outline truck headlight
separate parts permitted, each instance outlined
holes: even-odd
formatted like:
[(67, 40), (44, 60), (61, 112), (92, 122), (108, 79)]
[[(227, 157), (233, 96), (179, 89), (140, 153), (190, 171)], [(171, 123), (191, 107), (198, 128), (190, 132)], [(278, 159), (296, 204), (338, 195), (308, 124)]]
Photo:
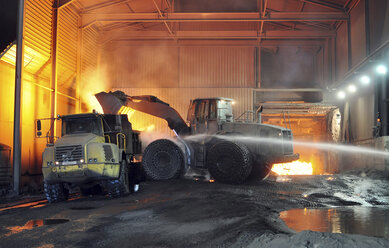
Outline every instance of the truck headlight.
[(90, 164), (92, 162), (92, 158), (89, 158), (88, 161)]
[(97, 158), (93, 158), (95, 159), (92, 161), (97, 162)]
[(57, 161), (56, 160), (55, 165), (59, 165), (59, 161)]
[(80, 163), (84, 163), (84, 159), (80, 159)]

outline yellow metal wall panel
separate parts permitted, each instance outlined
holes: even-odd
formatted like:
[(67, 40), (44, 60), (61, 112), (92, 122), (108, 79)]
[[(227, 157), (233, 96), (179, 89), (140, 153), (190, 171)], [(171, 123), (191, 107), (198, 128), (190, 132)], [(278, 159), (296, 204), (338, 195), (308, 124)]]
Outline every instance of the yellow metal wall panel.
[(83, 80), (87, 79), (86, 74), (90, 73), (95, 70), (96, 70), (97, 64), (97, 55), (98, 51), (97, 42), (97, 31), (94, 27), (90, 27), (82, 31), (82, 41), (81, 62), (81, 66), (82, 80)]
[[(50, 91), (37, 85), (43, 79), (37, 80), (35, 76), (27, 71), (25, 71), (23, 76), (22, 89), (21, 113), (22, 145), (22, 166), (21, 171), (22, 175), (27, 173), (32, 174), (40, 173), (41, 165), (41, 158), (42, 152), (45, 146), (45, 139), (39, 139), (35, 138), (35, 120), (38, 118), (50, 117)], [(0, 142), (11, 147), (13, 146), (14, 103), (15, 79), (15, 67), (11, 64), (0, 61), (0, 131)], [(23, 184), (31, 180), (27, 178), (23, 178)]]
[[(233, 106), (233, 111), (234, 117), (237, 117), (247, 110), (253, 110), (253, 94), (252, 89), (248, 88), (173, 88), (115, 88), (112, 90), (120, 90), (131, 96), (136, 95), (154, 95), (171, 106), (178, 111), (186, 122), (187, 112), (191, 99), (211, 97), (226, 97), (234, 99), (235, 103)], [(167, 135), (172, 133), (168, 127), (166, 121), (146, 114), (134, 112), (130, 119), (134, 129), (141, 130), (154, 125), (154, 131)]]
[(65, 7), (59, 10), (58, 14), (57, 51), (57, 79), (58, 89), (63, 92), (69, 93), (69, 89), (76, 89), (76, 84), (77, 62), (78, 21), (79, 16), (69, 7)]
[(50, 70), (45, 70), (48, 65), (51, 53), (52, 19), (53, 12), (52, 11), (52, 0), (46, 0), (38, 1), (30, 0), (25, 0), (25, 11), (24, 34), (25, 65), (24, 70), (34, 74), (39, 72), (39, 76), (49, 79), (50, 77)]
[(180, 72), (180, 87), (248, 87), (255, 87), (254, 66), (254, 47), (180, 47), (180, 54), (179, 68)]

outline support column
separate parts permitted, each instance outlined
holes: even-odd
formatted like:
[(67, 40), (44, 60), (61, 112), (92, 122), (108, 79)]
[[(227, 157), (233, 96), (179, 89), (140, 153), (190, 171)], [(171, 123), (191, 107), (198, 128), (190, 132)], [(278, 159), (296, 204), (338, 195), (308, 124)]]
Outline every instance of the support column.
[(21, 122), (22, 84), (22, 76), (24, 60), (23, 46), (24, 12), (24, 0), (19, 0), (18, 3), (17, 38), (16, 66), (15, 71), (15, 88), (14, 111), (14, 118), (13, 153), (13, 186), (14, 194), (18, 195), (20, 192), (20, 184), (21, 162), (21, 139), (22, 141)]
[[(53, 4), (53, 8), (52, 29), (52, 45), (51, 49), (52, 57), (51, 55), (52, 60), (51, 62), (52, 66), (51, 77), (51, 87), (52, 91), (51, 98), (51, 117), (56, 119), (57, 115), (57, 106), (58, 98), (57, 75), (57, 50), (58, 42), (57, 38), (59, 9), (58, 8), (58, 2), (54, 0)], [(54, 143), (56, 134), (56, 128), (54, 119), (53, 119), (51, 124), (53, 128), (51, 130), (50, 137), (51, 135), (50, 142), (50, 143)]]

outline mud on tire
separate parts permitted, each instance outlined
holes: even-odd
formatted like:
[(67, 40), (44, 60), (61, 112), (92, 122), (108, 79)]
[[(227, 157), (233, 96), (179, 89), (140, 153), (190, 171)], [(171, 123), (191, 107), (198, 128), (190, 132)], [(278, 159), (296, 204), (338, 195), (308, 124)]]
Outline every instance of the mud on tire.
[(149, 144), (146, 148), (144, 152), (142, 161), (145, 172), (148, 177), (154, 180), (166, 180), (178, 178), (183, 172), (184, 168), (184, 157), (182, 152), (180, 148), (172, 141), (165, 139), (161, 139), (153, 142)]
[(62, 183), (54, 183), (52, 184), (44, 182), (44, 191), (47, 199), (49, 203), (53, 203), (67, 200), (69, 194), (67, 189), (65, 189)]
[(215, 180), (221, 182), (231, 184), (236, 184), (244, 182), (250, 174), (252, 169), (252, 161), (250, 153), (246, 145), (235, 142), (229, 141), (219, 141), (208, 150), (207, 155), (207, 165), (210, 173)]
[(121, 169), (119, 178), (114, 180), (109, 180), (107, 183), (107, 189), (109, 197), (114, 198), (116, 198), (121, 197), (130, 192), (129, 185), (129, 170), (127, 162), (123, 159), (121, 163)]

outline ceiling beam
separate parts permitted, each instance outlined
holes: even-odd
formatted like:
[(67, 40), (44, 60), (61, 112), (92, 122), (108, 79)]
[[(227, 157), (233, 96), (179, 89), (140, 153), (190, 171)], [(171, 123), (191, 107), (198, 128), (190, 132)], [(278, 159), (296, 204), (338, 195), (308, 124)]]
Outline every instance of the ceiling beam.
[(165, 13), (162, 18), (158, 13), (97, 13), (93, 14), (89, 13), (85, 13), (81, 14), (82, 18), (82, 27), (90, 26), (97, 22), (102, 22), (106, 23), (113, 22), (178, 22), (209, 21), (207, 22), (220, 21), (228, 22), (231, 21), (252, 21), (256, 22), (269, 21), (318, 21), (322, 22), (329, 21), (344, 21), (349, 19), (349, 15), (345, 13), (339, 12), (273, 12), (267, 13), (265, 17), (263, 17), (257, 12), (249, 12), (245, 13)]
[(334, 10), (345, 11), (345, 8), (341, 5), (335, 3), (329, 2), (322, 0), (299, 0), (301, 1), (309, 4), (314, 5), (328, 9)]
[(171, 39), (162, 40), (140, 39), (138, 40), (112, 40), (117, 46), (115, 47), (128, 46), (157, 46), (166, 47), (164, 46), (175, 47), (195, 46), (204, 47), (228, 47), (232, 46), (247, 47), (278, 47), (283, 46), (281, 47), (312, 46), (316, 47), (319, 46), (323, 47), (326, 44), (324, 39), (287, 40), (288, 39), (274, 39), (262, 40), (261, 44), (258, 44), (257, 40), (253, 39), (228, 39), (187, 39), (179, 40), (176, 42)]
[[(163, 22), (168, 31), (170, 36), (175, 40), (176, 40), (175, 35), (168, 23), (165, 21)], [(164, 17), (160, 9), (155, 1), (156, 0), (152, 0), (154, 4), (154, 5), (158, 12), (160, 17), (161, 18), (163, 19)]]
[(76, 0), (59, 0), (58, 3), (58, 8), (63, 8), (75, 1)]
[(110, 7), (121, 4), (130, 2), (133, 0), (119, 0), (115, 1), (108, 1), (96, 4), (88, 7), (82, 10), (82, 13), (89, 13), (93, 11), (101, 9), (101, 8)]
[[(175, 39), (258, 39), (258, 35), (257, 31), (251, 31), (175, 31)], [(100, 41), (101, 43), (105, 43), (114, 40), (128, 40), (151, 39), (171, 39), (169, 32), (165, 31), (121, 31), (117, 31), (105, 32), (101, 32)], [(261, 39), (317, 39), (324, 38), (333, 37), (337, 34), (333, 31), (324, 32), (320, 31), (307, 31), (288, 30), (284, 31), (267, 31), (262, 33)]]

